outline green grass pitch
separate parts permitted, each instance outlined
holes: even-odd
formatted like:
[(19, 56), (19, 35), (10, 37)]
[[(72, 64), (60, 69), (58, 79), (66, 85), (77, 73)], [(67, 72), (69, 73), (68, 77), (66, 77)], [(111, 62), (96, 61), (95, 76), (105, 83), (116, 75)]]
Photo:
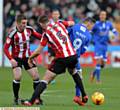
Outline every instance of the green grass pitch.
[[(44, 101), (44, 105), (42, 106), (37, 106), (41, 108), (41, 110), (120, 110), (120, 68), (106, 68), (103, 70), (102, 71), (101, 77), (102, 81), (102, 84), (90, 83), (89, 79), (90, 71), (93, 69), (91, 68), (84, 68), (83, 71), (84, 81), (85, 87), (89, 97), (89, 100), (86, 106), (79, 106), (72, 102), (74, 95), (75, 91), (74, 87), (74, 83), (71, 77), (68, 73), (60, 75), (56, 78), (56, 83), (54, 84), (50, 84), (47, 89), (42, 96), (42, 98)], [(9, 107), (13, 106), (13, 102), (12, 85), (12, 72), (11, 68), (0, 68), (0, 106), (3, 107)], [(32, 84), (32, 80), (29, 76), (24, 70), (23, 72), (23, 77), (21, 82), (20, 97), (23, 98), (30, 98), (31, 95), (33, 91)], [(95, 91), (99, 91), (102, 92), (105, 96), (105, 101), (103, 105), (98, 106), (93, 104), (91, 100), (91, 96)], [(45, 69), (41, 67), (39, 67), (39, 70), (41, 78), (44, 75)]]

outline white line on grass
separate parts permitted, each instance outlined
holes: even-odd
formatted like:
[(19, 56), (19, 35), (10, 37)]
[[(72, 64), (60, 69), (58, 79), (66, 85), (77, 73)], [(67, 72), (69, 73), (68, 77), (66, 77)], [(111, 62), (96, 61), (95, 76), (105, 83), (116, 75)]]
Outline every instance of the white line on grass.
[(53, 93), (66, 92), (74, 92), (74, 90), (46, 90), (48, 91), (44, 91), (44, 93)]

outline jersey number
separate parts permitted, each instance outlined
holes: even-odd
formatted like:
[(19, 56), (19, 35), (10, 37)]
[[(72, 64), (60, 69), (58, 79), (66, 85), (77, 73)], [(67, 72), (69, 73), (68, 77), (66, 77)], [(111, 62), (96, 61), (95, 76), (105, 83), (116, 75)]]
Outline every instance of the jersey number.
[(61, 31), (58, 31), (56, 34), (61, 41), (62, 39), (62, 43), (65, 44), (67, 42), (67, 38), (63, 35), (62, 36)]
[(74, 40), (73, 43), (75, 50), (79, 49), (80, 48), (82, 44), (82, 40), (77, 38), (77, 39)]

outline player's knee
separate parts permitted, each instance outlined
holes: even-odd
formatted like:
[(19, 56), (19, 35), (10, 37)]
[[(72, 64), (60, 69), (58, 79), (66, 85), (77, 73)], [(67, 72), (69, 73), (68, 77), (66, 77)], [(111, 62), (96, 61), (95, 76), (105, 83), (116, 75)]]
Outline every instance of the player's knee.
[(33, 79), (34, 80), (39, 79), (39, 74), (35, 72), (33, 73), (31, 74), (33, 75), (31, 75)]
[(14, 80), (21, 80), (21, 77), (23, 76), (19, 75), (14, 75)]

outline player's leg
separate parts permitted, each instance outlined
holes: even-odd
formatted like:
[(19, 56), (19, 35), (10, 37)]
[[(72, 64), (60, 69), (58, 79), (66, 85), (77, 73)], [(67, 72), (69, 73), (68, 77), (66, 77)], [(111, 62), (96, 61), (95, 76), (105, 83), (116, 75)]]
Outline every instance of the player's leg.
[(20, 60), (18, 59), (16, 59), (16, 60), (18, 64), (16, 67), (13, 67), (13, 79), (14, 77), (12, 85), (13, 89), (14, 99), (14, 104), (17, 105), (19, 104), (19, 94), (20, 84), (22, 73), (21, 72), (22, 64)]
[[(81, 103), (81, 93), (80, 89), (78, 85), (76, 85), (75, 88), (75, 93), (76, 93), (73, 100), (74, 102), (80, 105)], [(80, 58), (78, 58), (78, 63), (76, 65), (76, 69), (75, 67), (76, 74), (77, 72), (80, 76), (82, 80), (82, 70), (80, 64)]]
[[(77, 63), (75, 68), (76, 74), (77, 72), (80, 76), (82, 80), (82, 70), (80, 64), (80, 58), (78, 58), (78, 63)], [(78, 96), (79, 98), (80, 94), (80, 90), (78, 86), (76, 84), (76, 96)]]
[[(74, 56), (70, 58), (67, 63), (68, 63), (67, 67), (68, 65), (68, 70), (70, 74), (71, 74), (74, 81), (76, 85), (80, 88), (82, 96), (82, 100), (85, 104), (86, 103), (88, 99), (88, 95), (87, 97), (83, 84), (82, 80), (79, 75), (75, 70), (75, 67), (77, 63), (77, 56)], [(82, 104), (81, 103), (81, 105), (82, 105)]]
[(33, 94), (31, 99), (30, 100), (31, 103), (33, 104), (36, 98), (46, 89), (48, 83), (49, 84), (56, 76), (56, 74), (48, 70), (47, 70), (43, 78), (35, 90), (35, 92)]
[(96, 74), (96, 79), (97, 77), (96, 83), (99, 84), (101, 83), (101, 77), (100, 79), (101, 73), (101, 69), (104, 68), (105, 64), (107, 60), (107, 55), (105, 50), (103, 50), (101, 55), (102, 57), (97, 64), (98, 64), (98, 69), (95, 71), (97, 71)]
[(38, 69), (37, 70), (36, 64), (33, 63), (31, 67), (28, 63), (28, 58), (25, 58), (23, 62), (23, 64), (26, 71), (27, 69), (27, 71), (33, 80), (33, 86), (34, 90), (39, 83), (40, 82)]
[(101, 69), (101, 64), (103, 60), (103, 58), (99, 58), (98, 60), (97, 58), (97, 62), (96, 67), (94, 71), (94, 72), (96, 75), (96, 82), (99, 83), (100, 83), (100, 79)]
[(102, 50), (99, 48), (100, 49), (96, 48), (95, 49), (95, 57), (94, 57), (96, 60), (96, 65), (94, 71), (93, 69), (93, 73), (92, 71), (90, 75), (90, 80), (92, 83), (95, 77), (96, 76), (99, 81), (99, 79), (101, 68), (101, 64), (103, 56), (102, 54)]
[(24, 101), (23, 104), (28, 106), (32, 106), (30, 105), (34, 104), (35, 99), (41, 94), (42, 94), (45, 89), (46, 89), (47, 85), (48, 84), (58, 75), (56, 74), (60, 74), (64, 72), (65, 72), (65, 68), (64, 63), (60, 62), (62, 61), (58, 59), (55, 60), (54, 59), (49, 67), (49, 70), (47, 70), (43, 78), (43, 81), (42, 79), (36, 88), (30, 100), (28, 101)]
[(104, 50), (103, 53), (103, 59), (101, 63), (101, 68), (104, 68), (107, 61), (107, 50)]
[(100, 54), (101, 58), (99, 58), (97, 63), (96, 70), (96, 78), (97, 78), (96, 82), (97, 84), (101, 83), (101, 79), (100, 78), (101, 74), (101, 70), (105, 65), (105, 61), (107, 60), (106, 49), (101, 49)]
[[(38, 69), (37, 68), (35, 64), (34, 65), (34, 62), (32, 66), (29, 66), (28, 62), (28, 58), (26, 58), (25, 60), (24, 58), (23, 64), (26, 71), (27, 69), (27, 71), (31, 77), (33, 81), (33, 89), (35, 90), (37, 86), (40, 82)], [(36, 104), (43, 104), (43, 102), (40, 98), (40, 95), (36, 100)]]
[(37, 67), (33, 67), (27, 70), (29, 74), (33, 80), (33, 85), (34, 91), (36, 87), (40, 82), (39, 75)]
[[(55, 53), (52, 48), (48, 46), (48, 67), (54, 59), (55, 57)], [(52, 79), (51, 84), (55, 84), (55, 82), (57, 81), (53, 80)]]

